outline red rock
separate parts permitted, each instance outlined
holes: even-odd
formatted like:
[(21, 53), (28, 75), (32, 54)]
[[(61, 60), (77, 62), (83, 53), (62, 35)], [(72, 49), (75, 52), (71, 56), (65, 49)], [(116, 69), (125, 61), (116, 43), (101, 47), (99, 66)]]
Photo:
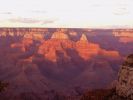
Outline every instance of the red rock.
[(82, 34), (81, 39), (80, 37), (80, 41), (88, 41), (88, 40), (85, 34)]
[(63, 56), (67, 58), (66, 49), (73, 48), (74, 48), (75, 44), (73, 41), (67, 40), (62, 40), (58, 39), (60, 40), (53, 39), (49, 39), (51, 40), (44, 41), (39, 47), (38, 53), (41, 54), (43, 54), (45, 58), (50, 60), (56, 62), (58, 55), (57, 56), (56, 52), (59, 51), (61, 52), (65, 55)]
[(51, 38), (52, 39), (69, 39), (68, 35), (61, 31), (57, 31), (59, 32), (54, 32)]
[(89, 43), (85, 34), (82, 34), (81, 38), (80, 39), (76, 44), (76, 49), (81, 57), (85, 60), (87, 60), (91, 58), (91, 56), (96, 55), (97, 54), (99, 49), (99, 45), (91, 43), (90, 41)]

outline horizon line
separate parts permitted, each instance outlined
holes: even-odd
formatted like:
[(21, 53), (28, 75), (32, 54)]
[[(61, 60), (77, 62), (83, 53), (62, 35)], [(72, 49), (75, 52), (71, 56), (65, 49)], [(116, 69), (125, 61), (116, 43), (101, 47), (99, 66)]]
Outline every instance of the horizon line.
[(0, 25), (0, 29), (3, 28), (28, 28), (26, 29), (31, 28), (35, 28), (40, 29), (38, 28), (43, 29), (47, 28), (52, 29), (60, 29), (58, 28), (65, 29), (108, 29), (106, 30), (115, 29), (127, 29), (125, 30), (129, 29), (133, 29), (133, 27), (131, 28), (132, 27), (127, 27), (123, 28), (125, 27), (117, 28), (118, 27), (114, 28), (101, 28), (87, 27), (80, 27), (82, 28), (78, 27), (32, 27), (34, 26), (30, 27), (25, 27), (27, 26), (23, 27), (19, 26), (20, 27), (1, 27)]

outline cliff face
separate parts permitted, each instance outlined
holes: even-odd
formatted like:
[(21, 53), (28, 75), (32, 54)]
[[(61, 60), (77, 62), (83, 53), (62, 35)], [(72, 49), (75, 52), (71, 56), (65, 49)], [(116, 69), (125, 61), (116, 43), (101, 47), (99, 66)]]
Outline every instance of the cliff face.
[(116, 91), (118, 95), (124, 97), (128, 97), (132, 99), (133, 99), (133, 54), (132, 54), (128, 56), (126, 60), (123, 64), (121, 68), (120, 69), (118, 77), (118, 83), (116, 87)]
[(81, 34), (83, 35), (81, 36), (79, 41), (76, 42), (76, 49), (81, 57), (86, 60), (90, 59), (91, 57), (92, 56), (98, 54), (100, 48), (98, 44), (96, 44), (89, 42), (85, 34)]
[(26, 38), (30, 38), (34, 40), (40, 40), (44, 38), (44, 36), (48, 31), (48, 29), (38, 28), (4, 28), (0, 29), (0, 36), (5, 36), (3, 37), (10, 36), (14, 36), (12, 37), (17, 36)]
[(129, 29), (125, 30), (121, 30), (123, 29), (119, 30), (113, 30), (113, 33), (111, 33), (118, 37), (133, 37), (133, 30), (131, 29), (127, 30)]
[(127, 30), (113, 30), (112, 34), (116, 37), (119, 38), (119, 42), (124, 43), (132, 43), (133, 41), (133, 30), (129, 30), (131, 29)]

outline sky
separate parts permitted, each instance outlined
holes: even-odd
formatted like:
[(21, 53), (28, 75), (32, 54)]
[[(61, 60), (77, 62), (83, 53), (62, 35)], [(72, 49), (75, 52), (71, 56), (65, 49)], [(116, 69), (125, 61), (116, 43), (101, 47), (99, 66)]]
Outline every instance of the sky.
[(0, 0), (1, 1), (0, 6), (0, 27), (54, 27), (73, 28), (133, 28), (133, 0)]

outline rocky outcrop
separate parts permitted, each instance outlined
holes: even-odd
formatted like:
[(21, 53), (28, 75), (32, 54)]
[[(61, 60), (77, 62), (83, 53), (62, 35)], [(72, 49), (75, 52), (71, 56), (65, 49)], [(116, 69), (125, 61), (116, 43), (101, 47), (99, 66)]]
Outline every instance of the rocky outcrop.
[(133, 30), (131, 29), (127, 30), (129, 29), (126, 30), (122, 29), (124, 30), (120, 29), (122, 30), (113, 30), (112, 34), (117, 37), (133, 37)]
[(132, 43), (133, 41), (133, 30), (129, 30), (131, 29), (127, 30), (129, 29), (125, 30), (113, 30), (112, 34), (116, 37), (119, 38), (119, 42), (124, 43)]
[(39, 46), (38, 53), (44, 55), (44, 57), (51, 61), (56, 62), (58, 58), (59, 54), (58, 56), (58, 52), (59, 52), (64, 55), (62, 56), (67, 59), (68, 57), (66, 51), (67, 49), (74, 48), (74, 42), (73, 42), (69, 40), (64, 40), (64, 41), (49, 39), (51, 40), (45, 41)]
[(103, 90), (101, 89), (89, 91), (85, 92), (82, 96), (82, 100), (133, 100), (133, 54), (132, 54), (128, 56), (125, 61), (121, 67), (119, 71), (118, 77), (118, 81), (114, 84), (116, 85), (112, 87), (107, 89), (103, 89)]
[(71, 31), (73, 32), (69, 32), (69, 35), (73, 36), (77, 36), (77, 32)]
[(98, 44), (96, 44), (89, 42), (85, 34), (82, 34), (82, 35), (79, 41), (76, 42), (76, 49), (81, 57), (85, 60), (87, 60), (93, 55), (99, 54), (98, 53), (100, 48)]
[(88, 40), (85, 34), (82, 34), (81, 39), (80, 37), (80, 41), (88, 41)]
[(12, 37), (17, 37), (26, 38), (38, 41), (42, 41), (43, 40), (46, 33), (47, 33), (48, 29), (42, 28), (3, 28), (1, 29), (0, 30), (0, 37), (7, 37), (5, 36)]
[(61, 31), (56, 31), (58, 32), (54, 32), (51, 38), (52, 39), (69, 39), (68, 35)]
[(120, 69), (118, 74), (118, 78), (117, 82), (114, 89), (113, 87), (112, 90), (108, 90), (111, 92), (105, 96), (103, 100), (133, 100), (133, 54), (132, 54), (128, 56), (123, 64)]
[(39, 40), (39, 41), (44, 39), (44, 34), (41, 34), (33, 32), (29, 32), (24, 34), (24, 38), (27, 38), (35, 40)]
[(118, 95), (124, 97), (128, 97), (132, 99), (133, 100), (133, 54), (132, 54), (128, 56), (126, 60), (123, 64), (121, 68), (120, 69), (118, 77), (118, 83), (116, 87), (116, 91)]
[(102, 49), (101, 49), (99, 53), (100, 54), (107, 57), (113, 57), (111, 58), (115, 59), (120, 57), (120, 55), (118, 51), (110, 51)]
[(83, 35), (81, 36), (79, 41), (76, 42), (76, 50), (77, 50), (79, 54), (82, 58), (87, 60), (90, 56), (89, 50), (90, 52), (89, 48), (90, 50), (89, 45), (87, 38), (85, 34), (81, 34)]

